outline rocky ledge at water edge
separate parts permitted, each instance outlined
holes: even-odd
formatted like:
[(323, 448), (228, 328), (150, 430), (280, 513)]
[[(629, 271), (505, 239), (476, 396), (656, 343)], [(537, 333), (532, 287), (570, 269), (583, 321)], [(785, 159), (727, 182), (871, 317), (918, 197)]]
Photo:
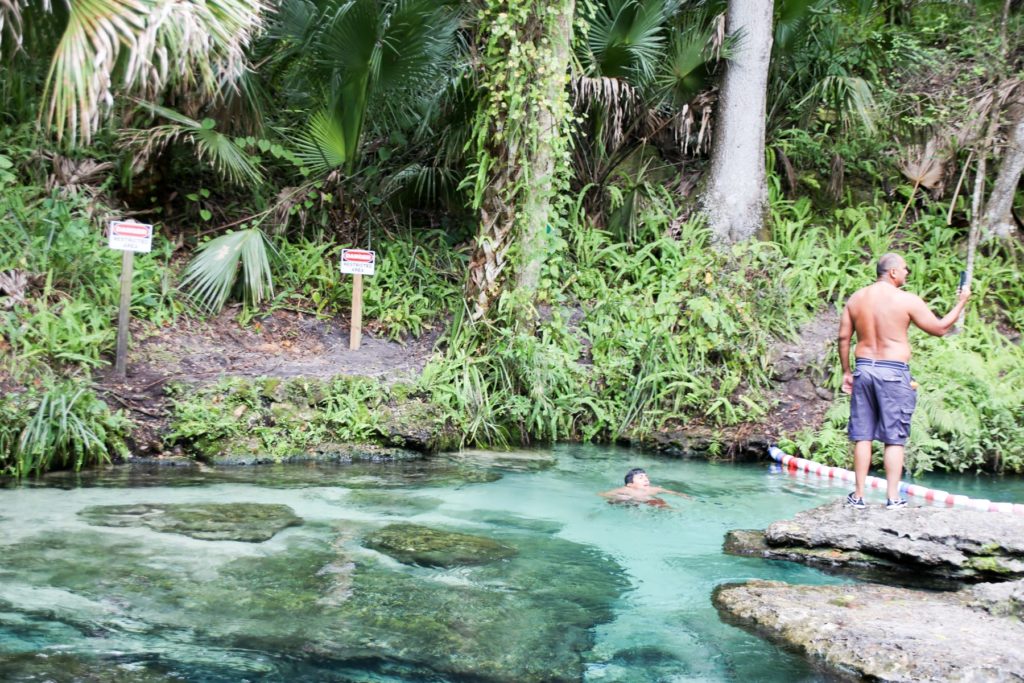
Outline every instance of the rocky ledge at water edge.
[(1024, 623), (1019, 619), (1024, 602), (1024, 581), (1010, 584), (982, 584), (954, 592), (925, 591), (871, 584), (831, 586), (792, 585), (780, 582), (752, 581), (744, 584), (720, 586), (712, 599), (724, 619), (788, 647), (801, 651), (840, 674), (882, 681), (966, 681), (991, 682), (1024, 680)]
[(869, 583), (834, 586), (809, 586), (757, 581), (718, 587), (713, 599), (724, 619), (803, 652), (839, 673), (886, 681), (1024, 681), (1024, 518), (1005, 514), (951, 508), (919, 507), (888, 511), (880, 507), (856, 511), (836, 502), (797, 514), (793, 519), (773, 523), (766, 531), (731, 531), (726, 538), (726, 552), (808, 563), (827, 570), (928, 589), (922, 590)]
[(884, 578), (887, 583), (946, 588), (954, 587), (964, 582), (1003, 581), (1024, 578), (1024, 516), (957, 508), (913, 507), (889, 511), (878, 505), (860, 510), (845, 507), (838, 501), (799, 513), (794, 518), (773, 523), (764, 531), (732, 531), (726, 536), (725, 549), (728, 553), (802, 562), (828, 570), (866, 574), (874, 578)]

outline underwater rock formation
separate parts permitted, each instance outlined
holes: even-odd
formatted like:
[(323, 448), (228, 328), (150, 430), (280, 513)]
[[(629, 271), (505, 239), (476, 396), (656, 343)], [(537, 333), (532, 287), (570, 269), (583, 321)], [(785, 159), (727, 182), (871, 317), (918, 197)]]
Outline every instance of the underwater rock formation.
[(180, 534), (203, 540), (226, 540), (258, 543), (268, 540), (287, 527), (301, 525), (302, 521), (288, 506), (271, 504), (241, 503), (209, 504), (143, 504), (96, 506), (83, 509), (79, 515), (89, 523), (98, 526), (131, 527), (144, 526), (159, 532)]
[(484, 537), (450, 531), (440, 530), (413, 524), (404, 523), (389, 525), (369, 535), (365, 540), (366, 546), (384, 553), (403, 563), (439, 567), (447, 567), (484, 564), (513, 557), (518, 553), (516, 549)]

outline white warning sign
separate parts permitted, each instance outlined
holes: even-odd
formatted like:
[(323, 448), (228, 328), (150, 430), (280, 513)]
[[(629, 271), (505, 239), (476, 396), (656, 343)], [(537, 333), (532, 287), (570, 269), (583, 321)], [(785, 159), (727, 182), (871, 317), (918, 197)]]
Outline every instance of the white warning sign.
[(346, 274), (373, 275), (375, 270), (375, 251), (352, 249), (343, 249), (341, 259), (341, 273)]
[(132, 221), (111, 221), (109, 225), (109, 248), (117, 250), (147, 253), (151, 251), (153, 229), (152, 225), (139, 223)]

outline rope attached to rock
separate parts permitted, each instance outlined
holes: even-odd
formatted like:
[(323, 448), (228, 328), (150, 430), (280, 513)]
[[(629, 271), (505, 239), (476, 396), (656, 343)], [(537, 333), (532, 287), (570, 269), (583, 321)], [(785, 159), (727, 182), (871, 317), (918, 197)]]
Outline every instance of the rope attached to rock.
[[(926, 488), (901, 481), (898, 488), (901, 493), (948, 506), (963, 507), (983, 511), (1009, 513), (1024, 516), (1024, 504), (1019, 504), (1004, 502), (995, 502), (985, 499), (973, 499), (966, 496), (952, 494), (945, 491)], [(855, 482), (855, 475), (853, 471), (821, 464), (787, 454), (774, 445), (767, 448), (770, 457), (792, 473), (800, 471), (842, 481)], [(866, 487), (884, 489), (887, 483), (884, 478), (868, 476), (865, 483)]]

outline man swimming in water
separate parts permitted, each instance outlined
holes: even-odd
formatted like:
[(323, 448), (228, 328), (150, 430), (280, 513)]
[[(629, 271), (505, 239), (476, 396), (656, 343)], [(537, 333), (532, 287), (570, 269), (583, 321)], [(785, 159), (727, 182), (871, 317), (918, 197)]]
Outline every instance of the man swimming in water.
[(658, 507), (668, 507), (667, 503), (662, 499), (657, 494), (671, 494), (686, 498), (692, 498), (689, 495), (657, 486), (652, 486), (645, 470), (641, 468), (633, 468), (628, 471), (624, 478), (624, 486), (598, 494), (608, 499), (612, 503), (642, 503)]

